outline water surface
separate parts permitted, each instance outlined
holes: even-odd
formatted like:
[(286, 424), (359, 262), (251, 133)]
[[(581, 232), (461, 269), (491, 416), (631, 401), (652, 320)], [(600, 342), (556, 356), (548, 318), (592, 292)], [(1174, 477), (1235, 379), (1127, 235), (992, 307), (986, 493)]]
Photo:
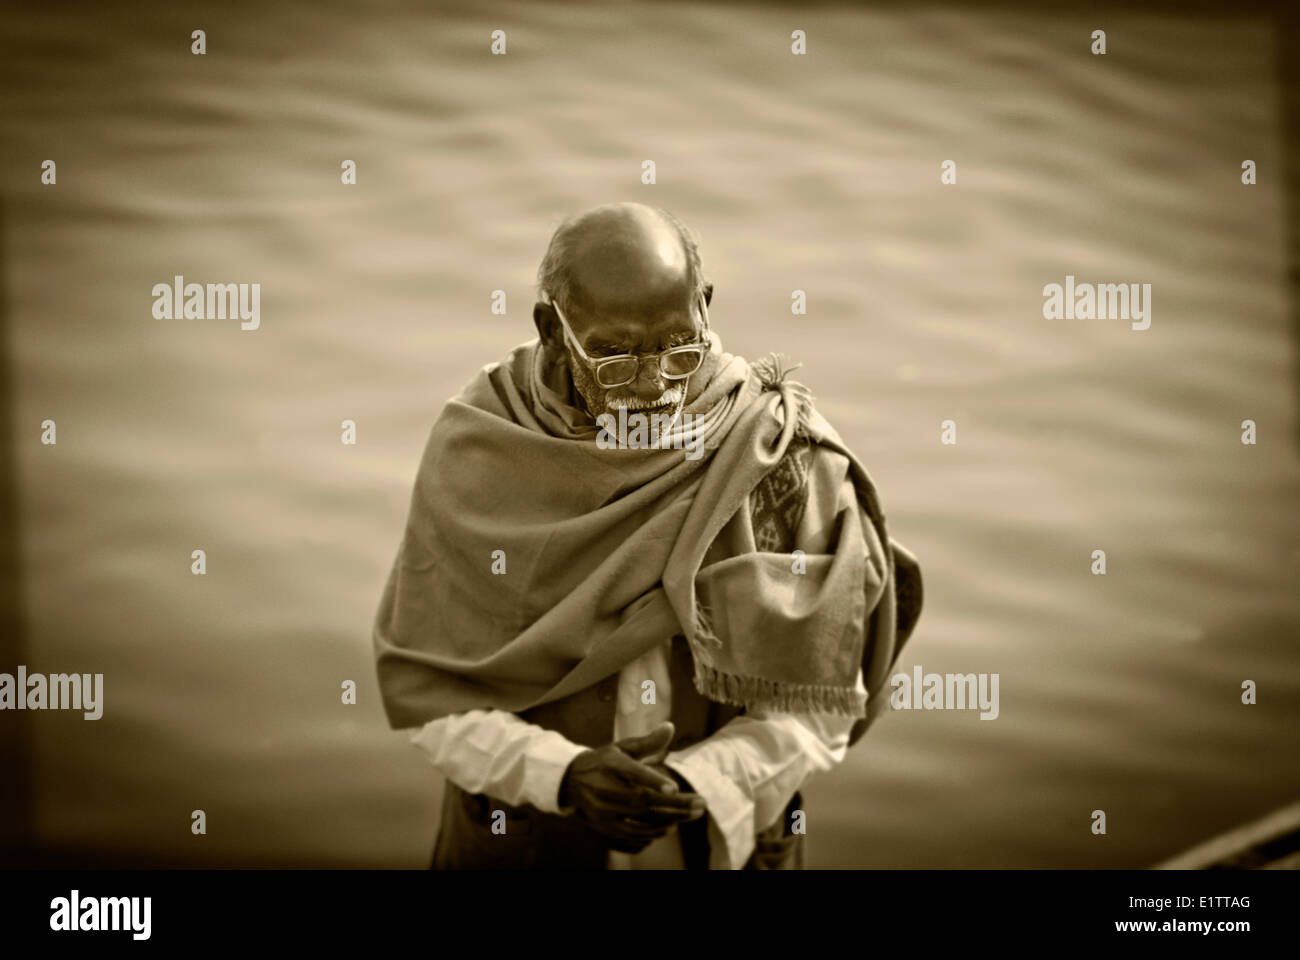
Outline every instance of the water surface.
[[(242, 10), (82, 6), (7, 14), (0, 68), (9, 289), (29, 670), (104, 672), (105, 719), (43, 715), (34, 749), (39, 838), (69, 852), (209, 864), (425, 865), (442, 784), (402, 734), (386, 730), (368, 635), (427, 431), (443, 402), (479, 369), (531, 335), (532, 275), (559, 217), (613, 199), (667, 206), (699, 231), (716, 293), (710, 317), (730, 350), (750, 356), (783, 349), (878, 483), (893, 531), (924, 563), (927, 609), (899, 667), (1000, 674), (1001, 714), (897, 712), (805, 792), (815, 866), (1143, 866), (1298, 795), (1300, 541), (1292, 347), (1287, 335), (1278, 89), (1271, 27), (1247, 18), (1193, 21), (1108, 12), (1109, 55), (1089, 55), (1090, 18), (930, 9), (799, 11), (692, 5), (397, 7), (385, 15), (331, 1)], [(243, 333), (233, 321), (155, 321), (150, 288), (178, 274), (199, 282), (261, 282), (262, 329)], [(1044, 321), (1041, 287), (1065, 278), (1153, 284), (1152, 328), (1134, 333), (1124, 321)], [(809, 56), (789, 55), (793, 28), (808, 31)], [(42, 419), (58, 421), (57, 447), (38, 444)], [(58, 185), (39, 185), (40, 161), (58, 161)], [(489, 56), (488, 36), (505, 28), (509, 54)], [(208, 836), (190, 836), (193, 808), (208, 812)], [(789, 315), (793, 289), (808, 292), (808, 316)], [(193, 28), (207, 29), (208, 54), (189, 54)], [(958, 162), (957, 186), (938, 183), (943, 159)], [(1258, 422), (1259, 444), (1239, 443), (1242, 419)], [(957, 445), (939, 444), (940, 421), (958, 422)], [(358, 423), (357, 446), (339, 444), (341, 420)], [(1107, 576), (1089, 574), (1094, 548), (1108, 552)], [(1259, 705), (1239, 703), (1245, 679), (1259, 682)], [(193, 549), (207, 551), (207, 576), (189, 574)], [(1238, 181), (1245, 158), (1258, 162), (1258, 186)], [(342, 160), (357, 161), (357, 185), (339, 184)], [(1107, 836), (1089, 832), (1093, 809), (1107, 811)], [(640, 184), (642, 160), (656, 160), (658, 184)], [(359, 684), (358, 706), (339, 703), (346, 679)], [(495, 289), (507, 291), (507, 316), (490, 313)]]

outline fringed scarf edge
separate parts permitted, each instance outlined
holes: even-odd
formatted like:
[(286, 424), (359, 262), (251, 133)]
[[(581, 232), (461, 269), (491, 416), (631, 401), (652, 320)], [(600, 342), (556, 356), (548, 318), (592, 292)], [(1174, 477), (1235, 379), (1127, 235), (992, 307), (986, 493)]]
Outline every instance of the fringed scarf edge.
[(773, 681), (763, 678), (726, 673), (698, 662), (695, 667), (694, 684), (699, 693), (709, 699), (751, 709), (759, 708), (788, 713), (833, 713), (861, 718), (866, 715), (867, 694), (852, 687)]

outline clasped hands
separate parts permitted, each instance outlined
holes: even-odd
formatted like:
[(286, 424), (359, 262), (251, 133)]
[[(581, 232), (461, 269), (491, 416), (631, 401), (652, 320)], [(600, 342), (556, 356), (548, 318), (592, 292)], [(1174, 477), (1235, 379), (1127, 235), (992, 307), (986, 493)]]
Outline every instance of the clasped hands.
[(607, 841), (610, 848), (627, 853), (637, 853), (679, 824), (697, 819), (707, 811), (704, 799), (691, 791), (689, 783), (662, 763), (674, 734), (674, 724), (665, 721), (644, 737), (631, 737), (579, 754), (567, 768), (559, 790), (560, 806), (570, 807)]

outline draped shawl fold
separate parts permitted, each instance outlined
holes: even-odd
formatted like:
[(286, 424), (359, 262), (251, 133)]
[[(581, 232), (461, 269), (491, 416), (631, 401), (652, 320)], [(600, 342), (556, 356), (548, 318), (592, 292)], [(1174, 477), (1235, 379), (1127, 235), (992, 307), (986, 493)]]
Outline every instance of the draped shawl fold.
[[(522, 344), (500, 363), (488, 365), (445, 407), (432, 427), (417, 474), (403, 537), (372, 629), (379, 683), (390, 726), (404, 729), (468, 709), (495, 708), (517, 713), (571, 695), (610, 675), (670, 636), (684, 633), (694, 658), (696, 689), (711, 699), (751, 708), (837, 712), (863, 717), (866, 699), (854, 683), (860, 663), (872, 694), (881, 687), (901, 641), (895, 632), (894, 558), (871, 478), (812, 406), (806, 391), (771, 361), (754, 364), (725, 353), (715, 338), (718, 369), (698, 398), (683, 411), (695, 415), (689, 437), (703, 452), (694, 460), (682, 449), (601, 449), (596, 442), (598, 427), (572, 403), (566, 360), (537, 340)], [(828, 554), (807, 553), (800, 573), (790, 554), (755, 552), (703, 564), (710, 544), (798, 434), (847, 457), (860, 509), (848, 512)]]

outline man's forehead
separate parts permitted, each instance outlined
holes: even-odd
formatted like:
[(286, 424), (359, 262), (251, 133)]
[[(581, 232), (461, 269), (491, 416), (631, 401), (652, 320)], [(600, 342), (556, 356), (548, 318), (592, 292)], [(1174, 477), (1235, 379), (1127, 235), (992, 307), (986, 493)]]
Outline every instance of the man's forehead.
[(660, 290), (640, 289), (625, 287), (593, 291), (575, 285), (572, 292), (574, 302), (570, 311), (582, 319), (590, 322), (606, 318), (648, 323), (674, 319), (689, 321), (693, 313), (692, 289), (685, 285)]
[(565, 313), (576, 335), (585, 342), (613, 345), (643, 342), (658, 337), (693, 333), (697, 318), (696, 312), (692, 310), (689, 291), (677, 291), (670, 295), (651, 299), (631, 300), (624, 296), (612, 297), (602, 301), (590, 301), (585, 298), (576, 311), (571, 310)]
[(590, 332), (606, 337), (622, 334), (636, 337), (651, 328), (689, 327), (694, 323), (693, 298), (694, 289), (688, 277), (673, 278), (672, 282), (653, 282), (653, 278), (606, 275), (593, 276), (590, 283), (575, 271), (570, 309), (576, 332)]

